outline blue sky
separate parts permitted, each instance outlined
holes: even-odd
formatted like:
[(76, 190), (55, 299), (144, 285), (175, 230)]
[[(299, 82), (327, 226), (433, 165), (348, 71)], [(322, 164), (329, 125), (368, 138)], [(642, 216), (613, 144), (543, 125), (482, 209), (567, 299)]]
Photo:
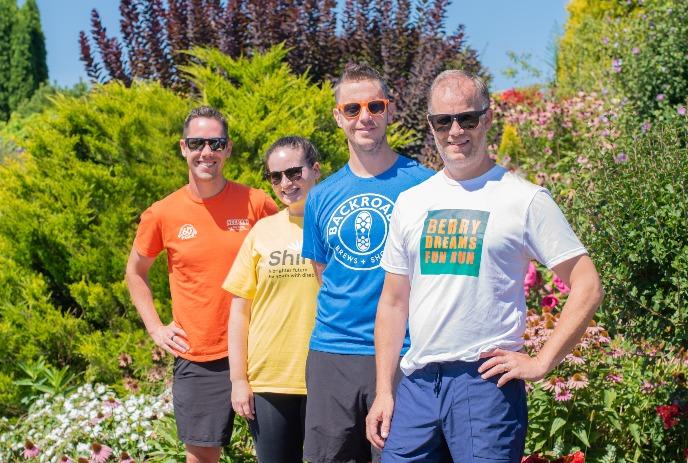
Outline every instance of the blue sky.
[[(519, 55), (530, 54), (530, 64), (541, 71), (544, 76), (551, 75), (552, 48), (557, 36), (561, 34), (567, 17), (565, 6), (568, 0), (453, 0), (448, 8), (447, 27), (452, 32), (460, 22), (465, 25), (469, 45), (478, 51), (481, 61), (493, 75), (493, 90), (502, 90), (518, 85), (525, 85), (541, 80), (523, 73), (515, 79), (504, 76), (503, 70), (513, 65), (506, 54), (511, 50)], [(80, 80), (87, 80), (82, 64), (79, 60), (78, 32), (90, 29), (90, 10), (95, 7), (99, 12), (109, 35), (119, 33), (119, 0), (38, 0), (47, 47), (50, 80), (62, 86), (71, 86)]]

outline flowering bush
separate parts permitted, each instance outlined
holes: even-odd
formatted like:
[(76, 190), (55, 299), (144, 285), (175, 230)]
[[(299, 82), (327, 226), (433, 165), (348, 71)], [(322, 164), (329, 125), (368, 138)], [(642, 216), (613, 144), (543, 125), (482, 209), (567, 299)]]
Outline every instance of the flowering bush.
[[(529, 425), (527, 451), (531, 455), (529, 462), (574, 461), (575, 452), (584, 451), (589, 461), (615, 461), (618, 457), (628, 461), (645, 461), (672, 462), (679, 461), (688, 445), (688, 356), (684, 350), (647, 343), (633, 343), (620, 336), (612, 339), (604, 328), (592, 322), (579, 344), (551, 374), (541, 381), (529, 385)], [(549, 271), (541, 271), (531, 264), (526, 279), (525, 289), (531, 309), (528, 314), (524, 345), (533, 356), (538, 352), (555, 327), (568, 292), (566, 285)]]
[[(159, 395), (130, 395), (124, 398), (118, 398), (109, 386), (85, 384), (67, 396), (55, 396), (45, 395), (31, 406), (28, 415), (13, 423), (6, 418), (0, 419), (0, 462), (32, 460), (39, 462), (76, 462), (101, 463), (113, 459), (128, 463), (135, 461), (184, 461), (184, 446), (177, 438), (172, 409), (171, 395), (169, 389)], [(246, 425), (242, 420), (237, 420), (231, 446), (223, 457), (224, 462), (253, 461), (252, 447)]]

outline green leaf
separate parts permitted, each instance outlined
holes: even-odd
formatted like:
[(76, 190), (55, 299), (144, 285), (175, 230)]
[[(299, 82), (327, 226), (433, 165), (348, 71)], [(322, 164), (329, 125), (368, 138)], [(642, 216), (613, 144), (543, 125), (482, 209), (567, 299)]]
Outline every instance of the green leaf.
[(612, 406), (617, 396), (617, 393), (613, 390), (605, 390), (604, 393), (604, 402), (605, 408), (610, 409), (612, 409)]
[(550, 437), (554, 436), (561, 427), (565, 425), (567, 421), (560, 417), (558, 417), (553, 420), (550, 430)]
[(584, 429), (582, 429), (577, 431), (575, 430), (571, 432), (587, 447), (590, 447), (590, 444), (587, 433)]
[(640, 434), (640, 429), (638, 425), (634, 423), (633, 423), (629, 425), (629, 430), (634, 440), (638, 446), (642, 446), (643, 442), (642, 438)]

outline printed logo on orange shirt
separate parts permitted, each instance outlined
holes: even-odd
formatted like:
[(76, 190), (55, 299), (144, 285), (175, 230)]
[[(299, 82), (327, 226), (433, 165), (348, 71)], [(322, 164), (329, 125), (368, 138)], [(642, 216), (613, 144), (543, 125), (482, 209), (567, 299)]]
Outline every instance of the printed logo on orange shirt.
[(250, 223), (248, 218), (231, 218), (226, 221), (227, 230), (236, 232), (241, 231), (247, 231), (250, 227)]
[(178, 233), (178, 238), (182, 240), (186, 240), (194, 238), (197, 234), (197, 230), (195, 228), (192, 224), (185, 224), (180, 227), (180, 229)]

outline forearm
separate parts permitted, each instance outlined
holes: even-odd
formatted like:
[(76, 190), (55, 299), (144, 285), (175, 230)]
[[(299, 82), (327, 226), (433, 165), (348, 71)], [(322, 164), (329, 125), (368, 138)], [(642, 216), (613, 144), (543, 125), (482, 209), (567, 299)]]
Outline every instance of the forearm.
[(393, 392), (393, 383), (398, 367), (400, 353), (405, 336), (408, 316), (408, 311), (407, 306), (396, 306), (381, 303), (378, 308), (375, 326), (375, 336), (376, 374), (377, 377), (376, 384), (377, 395)]
[(322, 285), (322, 275), (325, 269), (326, 265), (326, 264), (321, 263), (313, 261), (311, 261), (314, 272), (319, 285)]
[(594, 315), (601, 302), (603, 293), (599, 280), (595, 273), (594, 276), (573, 284), (556, 326), (553, 332), (536, 357), (546, 367), (547, 373), (555, 368), (580, 340)]
[(152, 292), (147, 278), (133, 272), (127, 272), (126, 279), (132, 302), (136, 308), (145, 326), (148, 333), (152, 335), (162, 324), (159, 316), (155, 308)]
[(232, 302), (230, 313), (228, 331), (228, 341), (230, 372), (230, 379), (233, 381), (247, 380), (248, 335), (248, 331), (250, 319), (250, 307), (251, 301), (246, 299), (240, 298), (235, 296)]

